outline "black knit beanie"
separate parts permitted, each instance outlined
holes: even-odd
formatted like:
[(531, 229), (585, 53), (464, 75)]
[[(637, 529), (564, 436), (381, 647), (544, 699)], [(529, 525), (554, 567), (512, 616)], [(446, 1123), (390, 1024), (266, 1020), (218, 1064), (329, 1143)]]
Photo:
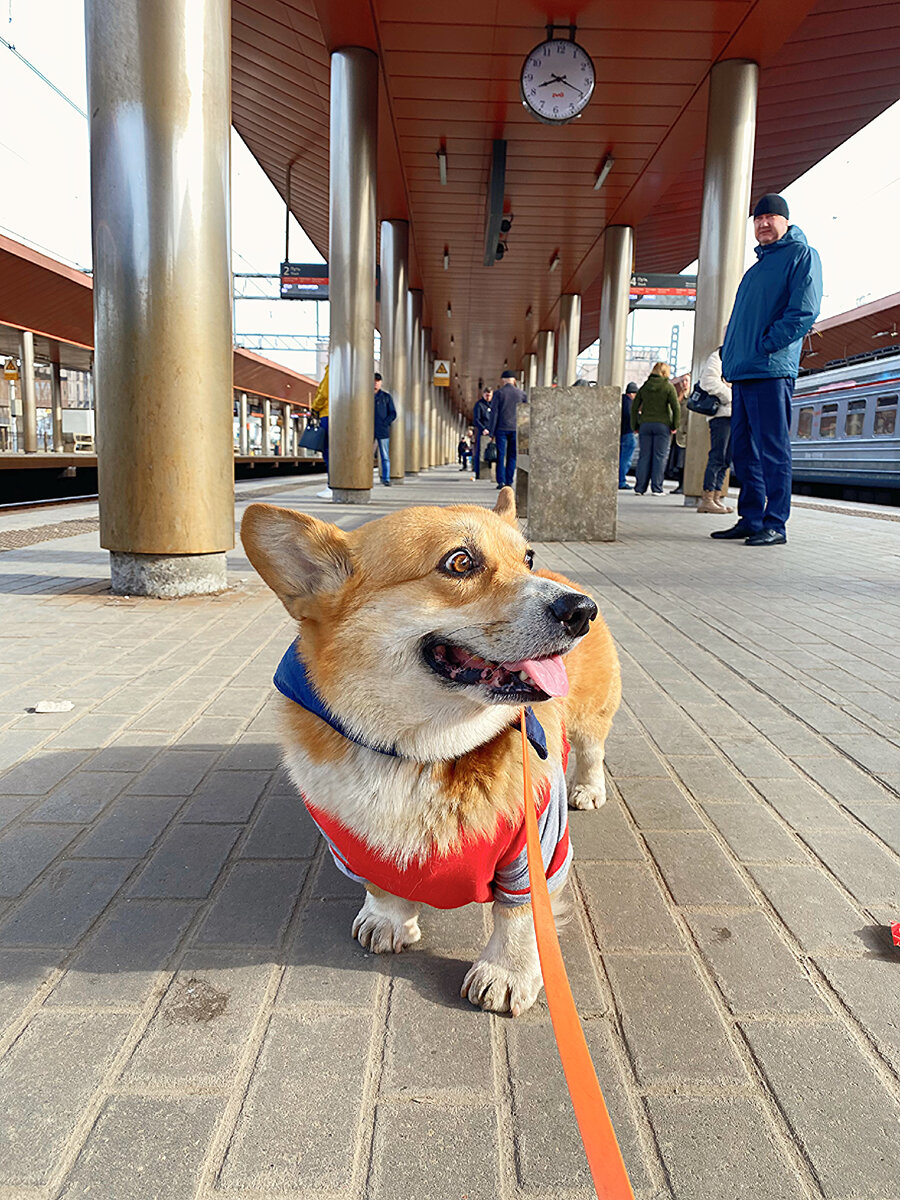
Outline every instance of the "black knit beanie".
[(789, 211), (787, 203), (780, 194), (769, 193), (760, 198), (753, 210), (753, 217), (755, 218), (762, 215), (771, 214), (779, 215), (789, 220)]

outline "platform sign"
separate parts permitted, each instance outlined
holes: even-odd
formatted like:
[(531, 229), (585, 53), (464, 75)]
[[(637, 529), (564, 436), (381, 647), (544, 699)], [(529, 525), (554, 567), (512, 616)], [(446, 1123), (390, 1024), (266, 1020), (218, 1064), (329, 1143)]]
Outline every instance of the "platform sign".
[(280, 269), (280, 294), (282, 299), (327, 300), (329, 296), (328, 285), (328, 266), (324, 264), (297, 263), (283, 262)]
[(696, 302), (696, 276), (659, 274), (635, 274), (631, 276), (630, 295), (630, 308), (683, 309), (694, 310)]
[(435, 360), (433, 372), (433, 385), (439, 387), (449, 387), (450, 381), (450, 364), (448, 360)]
[(16, 359), (12, 358), (7, 358), (4, 367), (4, 379), (8, 381), (19, 381), (19, 373)]

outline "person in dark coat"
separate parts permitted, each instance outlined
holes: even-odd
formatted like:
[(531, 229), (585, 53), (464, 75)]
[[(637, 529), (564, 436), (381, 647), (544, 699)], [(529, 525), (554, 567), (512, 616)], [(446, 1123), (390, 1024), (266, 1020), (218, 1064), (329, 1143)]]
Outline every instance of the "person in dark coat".
[(517, 457), (517, 405), (528, 402), (524, 392), (516, 386), (516, 377), (514, 371), (506, 370), (501, 374), (502, 386), (493, 394), (489, 430), (491, 440), (496, 441), (498, 454), (496, 468), (497, 489), (507, 486), (513, 486)]
[(480, 478), (481, 458), (481, 442), (483, 434), (487, 434), (490, 422), (492, 389), (485, 386), (480, 399), (474, 405), (473, 422), (475, 433), (474, 439), (473, 462), (475, 480)]
[(390, 393), (382, 389), (382, 374), (374, 373), (374, 435), (380, 459), (382, 485), (390, 487), (390, 470), (389, 443), (390, 427), (397, 415), (393, 399)]
[(619, 470), (619, 490), (631, 490), (631, 486), (627, 481), (626, 475), (632, 459), (636, 440), (631, 424), (632, 397), (638, 392), (638, 385), (631, 381), (627, 386), (622, 396), (622, 403), (620, 437)]
[(678, 428), (680, 415), (676, 392), (669, 378), (670, 370), (668, 363), (660, 362), (655, 363), (648, 378), (638, 391), (632, 404), (631, 425), (639, 436), (639, 456), (636, 475), (635, 495), (644, 495), (650, 481), (652, 494), (663, 494), (664, 471), (672, 433)]

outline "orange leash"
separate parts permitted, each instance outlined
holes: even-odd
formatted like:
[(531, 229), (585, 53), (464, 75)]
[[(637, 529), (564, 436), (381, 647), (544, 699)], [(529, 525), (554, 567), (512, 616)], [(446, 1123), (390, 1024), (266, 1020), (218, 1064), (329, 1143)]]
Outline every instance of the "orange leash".
[(531, 781), (524, 708), (520, 713), (523, 756), (526, 830), (530, 889), (535, 929), (543, 979), (559, 1053), (597, 1196), (601, 1200), (634, 1200), (633, 1193), (578, 1016), (560, 949), (544, 871)]

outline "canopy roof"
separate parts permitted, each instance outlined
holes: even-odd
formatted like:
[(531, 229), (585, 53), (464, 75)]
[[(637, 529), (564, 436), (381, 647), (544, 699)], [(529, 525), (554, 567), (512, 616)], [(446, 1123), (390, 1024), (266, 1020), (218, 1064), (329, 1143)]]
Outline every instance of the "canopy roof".
[[(423, 5), (420, 0), (233, 0), (233, 123), (284, 198), (290, 173), (291, 209), (324, 257), (328, 255), (329, 52), (342, 46), (363, 45), (379, 53), (382, 64), (378, 143), (378, 218), (411, 221), (411, 284), (425, 290), (425, 324), (432, 327), (436, 354), (452, 360), (454, 394), (470, 408), (481, 375), (490, 380), (535, 348), (538, 329), (556, 327), (560, 293), (583, 294), (582, 347), (597, 337), (604, 229), (608, 223), (634, 225), (636, 270), (677, 272), (697, 256), (709, 71), (721, 58), (752, 58), (761, 68), (753, 193), (782, 189), (900, 97), (900, 11), (892, 0), (857, 5), (839, 0), (584, 0), (564, 9), (523, 0), (458, 0), (450, 6)], [(575, 19), (577, 40), (591, 55), (598, 75), (594, 95), (582, 117), (561, 128), (538, 123), (521, 106), (518, 75), (527, 51), (544, 39), (547, 20), (564, 23)], [(489, 268), (483, 265), (486, 196), (493, 139), (507, 140), (506, 210), (514, 214), (507, 256)], [(594, 190), (596, 173), (607, 153), (616, 161), (602, 189)], [(440, 185), (437, 150), (447, 150), (447, 185)], [(558, 253), (560, 269), (548, 271)]]
[(849, 311), (817, 322), (813, 335), (807, 341), (808, 350), (803, 355), (802, 368), (814, 371), (865, 355), (900, 353), (900, 293), (895, 293)]

